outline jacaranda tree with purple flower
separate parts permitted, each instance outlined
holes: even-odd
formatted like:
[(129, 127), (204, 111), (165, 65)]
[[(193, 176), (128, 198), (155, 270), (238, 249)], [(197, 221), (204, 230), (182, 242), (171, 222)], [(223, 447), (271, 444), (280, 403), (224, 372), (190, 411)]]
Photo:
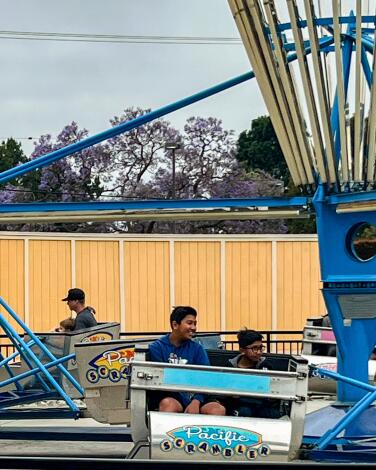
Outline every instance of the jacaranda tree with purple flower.
[[(0, 193), (3, 202), (40, 201), (81, 201), (115, 199), (170, 199), (173, 193), (172, 168), (172, 152), (165, 149), (166, 142), (176, 142), (181, 147), (175, 151), (176, 170), (174, 190), (176, 198), (203, 198), (273, 196), (282, 194), (284, 188), (280, 181), (263, 172), (247, 173), (235, 157), (236, 148), (233, 131), (224, 130), (221, 120), (214, 118), (191, 117), (187, 121), (182, 133), (175, 129), (164, 119), (157, 120), (59, 161), (37, 171), (37, 185), (23, 185), (24, 192), (12, 192), (9, 184)], [(187, 222), (181, 223), (177, 222), (173, 225), (176, 233), (242, 233), (285, 232), (287, 227), (280, 221), (225, 221)], [(171, 223), (151, 221), (145, 222), (117, 222), (102, 224), (49, 224), (28, 226), (27, 230), (92, 231), (116, 231), (132, 233), (167, 233), (171, 231)], [(42, 135), (36, 143), (31, 159), (88, 137), (88, 130), (80, 130), (76, 122), (66, 126), (55, 139), (50, 135)], [(122, 122), (131, 120), (150, 111), (138, 108), (126, 108), (122, 114), (111, 119), (111, 124), (115, 126)]]

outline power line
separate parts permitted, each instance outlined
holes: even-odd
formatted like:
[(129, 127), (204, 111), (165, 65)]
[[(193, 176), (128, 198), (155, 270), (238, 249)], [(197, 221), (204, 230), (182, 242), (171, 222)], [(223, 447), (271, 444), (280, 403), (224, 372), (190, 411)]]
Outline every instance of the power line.
[(26, 137), (12, 137), (14, 136), (7, 137), (1, 137), (0, 135), (0, 140), (7, 140), (11, 139), (16, 140), (32, 140), (36, 138), (34, 137), (30, 137), (32, 136)]
[(156, 36), (148, 35), (140, 36), (134, 35), (102, 34), (61, 33), (55, 32), (12, 31), (4, 30), (0, 32), (0, 39), (36, 40), (43, 41), (87, 42), (90, 43), (94, 42), (103, 43), (127, 43), (150, 44), (196, 44), (200, 45), (204, 44), (208, 45), (210, 44), (217, 45), (221, 44), (226, 45), (238, 45), (243, 44), (239, 38), (223, 37), (191, 36)]

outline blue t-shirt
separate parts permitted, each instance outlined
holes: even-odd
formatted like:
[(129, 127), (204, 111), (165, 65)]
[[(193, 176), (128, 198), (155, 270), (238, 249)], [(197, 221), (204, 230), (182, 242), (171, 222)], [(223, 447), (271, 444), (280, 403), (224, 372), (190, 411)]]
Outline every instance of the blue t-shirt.
[[(190, 340), (185, 341), (181, 345), (177, 346), (170, 342), (170, 333), (153, 342), (149, 347), (151, 361), (178, 364), (210, 365), (208, 357), (206, 352), (200, 344)], [(185, 408), (193, 399), (197, 399), (202, 403), (205, 397), (201, 394), (196, 394), (192, 396), (192, 394), (187, 392), (178, 393)]]

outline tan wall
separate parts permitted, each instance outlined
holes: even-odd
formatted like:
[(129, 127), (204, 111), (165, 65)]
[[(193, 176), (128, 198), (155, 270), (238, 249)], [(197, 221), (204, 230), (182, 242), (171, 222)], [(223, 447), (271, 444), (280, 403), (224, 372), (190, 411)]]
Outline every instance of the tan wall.
[[(25, 306), (24, 301), (24, 242), (23, 240), (0, 240), (0, 295), (12, 308), (19, 316), (23, 320), (25, 320), (24, 309)], [(19, 332), (23, 331), (13, 320), (7, 312), (1, 307), (0, 312), (10, 322), (11, 326)]]
[(61, 300), (65, 291), (69, 288), (71, 281), (71, 260), (70, 241), (34, 240), (30, 240), (28, 244), (28, 271), (26, 275), (28, 279), (28, 296), (29, 300), (28, 305), (29, 313), (27, 323), (33, 331), (41, 332), (50, 330), (58, 324), (59, 320), (69, 316), (66, 306)]
[(317, 240), (315, 236), (201, 236), (183, 237), (141, 236), (137, 238), (125, 236), (52, 234), (16, 234), (2, 233), (0, 237), (0, 294), (34, 331), (49, 331), (70, 314), (65, 303), (61, 301), (70, 287), (82, 287), (87, 295), (87, 303), (96, 309), (98, 321), (120, 321), (122, 331), (164, 331), (169, 328), (168, 319), (171, 306), (184, 304), (196, 307), (199, 312), (199, 327), (201, 331), (235, 330), (243, 326), (259, 329), (301, 329), (307, 317), (322, 314), (325, 310), (321, 296)]
[(271, 242), (226, 242), (226, 329), (233, 330), (243, 326), (251, 327), (259, 330), (272, 329), (272, 281)]
[(204, 331), (216, 331), (220, 330), (220, 303), (221, 299), (220, 270), (220, 242), (208, 242), (186, 241), (184, 242), (175, 242), (175, 266), (175, 305), (190, 305), (197, 309), (200, 314), (199, 319), (199, 328)]
[(169, 242), (142, 241), (124, 242), (124, 261), (125, 309), (125, 326), (124, 331), (164, 331), (168, 329), (167, 313), (170, 308), (170, 301), (169, 294), (170, 288), (169, 281), (170, 277), (169, 254)]
[(321, 288), (320, 277), (320, 272), (318, 260), (318, 247), (317, 242), (303, 242), (296, 241), (288, 242), (278, 243), (278, 259), (277, 292), (278, 306), (277, 329), (282, 330), (300, 329), (307, 318), (313, 314), (323, 314), (326, 309), (321, 295), (318, 290)]
[(100, 320), (105, 322), (112, 321), (120, 322), (120, 308), (119, 249), (117, 241), (76, 241), (75, 248), (76, 260), (75, 267), (76, 280), (75, 285), (81, 287), (87, 295), (88, 303), (97, 310), (100, 315)]

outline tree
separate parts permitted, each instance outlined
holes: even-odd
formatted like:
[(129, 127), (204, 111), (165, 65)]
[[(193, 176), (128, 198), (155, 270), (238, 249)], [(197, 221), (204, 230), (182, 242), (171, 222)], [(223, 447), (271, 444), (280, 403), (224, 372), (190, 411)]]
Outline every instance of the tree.
[[(282, 180), (285, 188), (285, 195), (290, 196), (300, 195), (302, 190), (294, 185), (290, 176), (289, 171), (272, 124), (269, 116), (261, 116), (252, 121), (251, 130), (242, 132), (239, 137), (237, 144), (237, 149), (236, 158), (249, 170), (258, 170), (263, 171), (275, 178)], [(290, 219), (286, 221), (288, 233), (316, 233), (316, 228), (315, 217), (308, 219)]]
[[(193, 117), (188, 119), (181, 137), (181, 148), (176, 151), (176, 167), (175, 190), (176, 197), (180, 199), (245, 197), (250, 198), (265, 195), (270, 196), (283, 194), (283, 184), (279, 181), (262, 172), (254, 172), (248, 175), (235, 158), (235, 145), (232, 131), (224, 130), (221, 121), (215, 118), (207, 118)], [(177, 233), (245, 233), (286, 232), (286, 227), (283, 221), (242, 221), (233, 220), (229, 221), (178, 222), (174, 224)], [(152, 196), (159, 198), (170, 198), (172, 193), (172, 183), (171, 164), (160, 166), (152, 179), (139, 188), (144, 198)], [(155, 231), (168, 233), (171, 229), (171, 223), (151, 223), (145, 227), (145, 232)], [(172, 158), (167, 152), (167, 158)], [(140, 223), (136, 228), (140, 230)]]
[(275, 178), (283, 180), (286, 187), (289, 182), (289, 171), (269, 116), (260, 116), (252, 121), (250, 130), (241, 132), (237, 144), (237, 159), (244, 164), (247, 170), (260, 170), (269, 174)]
[[(177, 198), (251, 197), (282, 194), (283, 188), (281, 181), (261, 171), (246, 172), (236, 159), (234, 133), (223, 128), (221, 121), (215, 118), (193, 117), (187, 120), (182, 133), (175, 129), (164, 119), (150, 123), (71, 156), (39, 170), (37, 189), (32, 191), (26, 184), (24, 193), (3, 192), (0, 197), (8, 202), (17, 202), (33, 200), (46, 201), (76, 201), (103, 200), (107, 197), (123, 199), (171, 199), (173, 185), (171, 169), (171, 152), (165, 149), (166, 142), (172, 141), (180, 143), (180, 148), (174, 156), (176, 160), (175, 194)], [(177, 233), (240, 233), (284, 232), (286, 228), (282, 221), (207, 221), (176, 223)], [(23, 228), (29, 230), (80, 231), (116, 231), (132, 233), (167, 233), (171, 231), (171, 224), (166, 222), (116, 222), (103, 224), (40, 224)], [(85, 138), (89, 132), (79, 129), (77, 124), (73, 122), (65, 127), (55, 140), (50, 134), (41, 136), (35, 146), (31, 159)], [(115, 116), (110, 122), (114, 126), (142, 115), (149, 111), (138, 108), (128, 108), (119, 116)]]
[[(108, 191), (112, 192), (122, 198), (130, 198), (134, 197), (142, 183), (153, 177), (158, 168), (168, 164), (164, 148), (167, 141), (179, 142), (181, 139), (180, 133), (171, 126), (169, 122), (163, 119), (159, 119), (146, 124), (109, 140), (107, 148), (111, 156), (107, 166), (108, 176)], [(129, 121), (148, 113), (151, 109), (131, 108), (126, 108), (121, 116), (116, 116), (110, 121), (113, 126), (117, 126), (121, 123)]]
[[(60, 202), (86, 201), (98, 199), (103, 191), (99, 176), (105, 167), (106, 151), (105, 146), (97, 145), (39, 170), (28, 173), (23, 177), (16, 191), (14, 184), (8, 183), (0, 193), (0, 202)], [(79, 130), (77, 124), (73, 122), (64, 128), (54, 141), (51, 135), (42, 135), (35, 144), (34, 152), (30, 155), (30, 160), (85, 138), (88, 134), (87, 130)], [(97, 231), (98, 227), (85, 224), (26, 224), (17, 226), (11, 225), (2, 227), (2, 229), (37, 231)], [(106, 231), (106, 227), (102, 224), (99, 231)]]
[[(10, 138), (0, 144), (0, 173), (28, 161), (22, 149), (21, 143), (17, 142), (14, 138)], [(33, 172), (32, 174), (28, 174), (13, 180), (11, 185), (8, 185), (8, 191), (12, 190), (14, 192), (21, 191), (24, 186), (36, 189), (38, 184), (39, 176), (39, 172)]]
[(5, 141), (2, 141), (0, 147), (0, 172), (7, 170), (19, 164), (28, 161), (22, 150), (21, 144), (14, 139), (10, 138)]

